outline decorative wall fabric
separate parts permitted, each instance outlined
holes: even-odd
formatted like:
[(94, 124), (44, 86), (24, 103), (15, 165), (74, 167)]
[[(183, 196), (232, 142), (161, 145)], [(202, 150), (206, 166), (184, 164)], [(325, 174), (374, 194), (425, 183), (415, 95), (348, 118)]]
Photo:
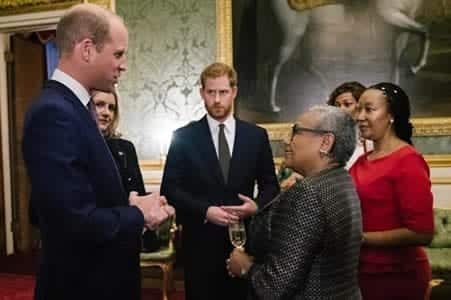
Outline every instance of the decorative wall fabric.
[(120, 104), (121, 114), (120, 129), (126, 138), (131, 139), (137, 148), (139, 159), (159, 159), (166, 154), (172, 130), (204, 115), (204, 106), (199, 94), (199, 75), (203, 68), (215, 60), (216, 42), (215, 1), (209, 0), (116, 0), (117, 13), (123, 17), (129, 30), (128, 70), (124, 75), (119, 84)]

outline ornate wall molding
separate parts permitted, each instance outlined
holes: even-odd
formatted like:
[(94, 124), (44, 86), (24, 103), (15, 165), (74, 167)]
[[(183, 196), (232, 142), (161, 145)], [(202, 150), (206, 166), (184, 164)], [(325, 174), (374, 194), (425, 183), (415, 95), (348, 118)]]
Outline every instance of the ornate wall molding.
[(217, 39), (216, 58), (217, 60), (228, 64), (233, 66), (233, 56), (232, 33), (232, 13), (231, 0), (216, 0), (216, 25)]
[(290, 123), (267, 123), (263, 124), (259, 124), (259, 126), (263, 127), (268, 131), (269, 139), (273, 141), (274, 140), (282, 140), (287, 137), (290, 132), (290, 131), (292, 124)]
[(431, 178), (431, 181), (433, 185), (451, 185), (451, 177), (440, 177), (434, 178), (435, 177)]
[[(5, 8), (7, 4), (0, 2), (0, 32), (14, 32), (27, 30), (30, 31), (46, 30), (55, 28), (57, 23), (67, 8), (75, 4), (86, 2), (94, 3), (109, 8), (113, 11), (115, 11), (115, 0), (96, 0), (88, 1), (84, 0), (70, 1), (55, 1), (56, 3), (48, 4), (49, 1), (29, 1), (25, 4), (8, 8)], [(1, 5), (5, 5), (2, 8)]]
[(0, 2), (0, 16), (13, 15), (31, 13), (46, 11), (64, 9), (81, 2), (80, 0), (76, 1), (72, 0), (18, 0), (12, 1)]
[(65, 9), (75, 4), (86, 2), (93, 3), (103, 6), (108, 7), (114, 10), (114, 0), (93, 0), (89, 1), (83, 0), (16, 0), (14, 1), (0, 1), (0, 16), (8, 16), (20, 14), (35, 13), (37, 12), (50, 11)]
[(415, 118), (412, 120), (415, 128), (414, 136), (447, 136), (451, 135), (451, 118)]
[(451, 154), (432, 154), (428, 155), (424, 155), (425, 160), (429, 163), (428, 164), (431, 168), (434, 167), (444, 168), (445, 167), (450, 167), (451, 165)]

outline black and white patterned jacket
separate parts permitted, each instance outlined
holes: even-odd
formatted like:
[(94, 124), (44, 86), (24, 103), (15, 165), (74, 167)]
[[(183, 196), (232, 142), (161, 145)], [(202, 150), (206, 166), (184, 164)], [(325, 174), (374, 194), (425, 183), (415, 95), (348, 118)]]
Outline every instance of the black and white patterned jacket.
[(254, 217), (249, 228), (250, 241), (247, 251), (255, 257), (255, 262), (248, 274), (250, 285), (249, 299), (322, 299), (341, 299), (345, 300), (361, 299), (357, 278), (357, 272), (362, 232), (360, 205), (352, 180), (347, 171), (342, 168), (327, 169), (315, 176), (303, 179), (262, 208)]

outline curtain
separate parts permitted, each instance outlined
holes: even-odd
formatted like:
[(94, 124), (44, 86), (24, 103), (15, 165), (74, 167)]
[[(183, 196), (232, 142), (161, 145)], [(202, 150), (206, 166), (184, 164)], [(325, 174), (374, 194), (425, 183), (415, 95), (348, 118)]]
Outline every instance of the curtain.
[(47, 79), (50, 79), (58, 63), (58, 51), (54, 39), (50, 39), (52, 40), (48, 40), (45, 44), (46, 65), (47, 75)]

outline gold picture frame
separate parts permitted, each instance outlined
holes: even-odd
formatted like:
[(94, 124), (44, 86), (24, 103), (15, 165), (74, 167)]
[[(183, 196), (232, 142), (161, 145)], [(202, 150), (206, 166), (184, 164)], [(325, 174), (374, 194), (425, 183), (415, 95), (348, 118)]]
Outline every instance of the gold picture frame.
[[(233, 47), (232, 40), (233, 35), (232, 28), (232, 0), (216, 0), (217, 22), (217, 58), (221, 61), (233, 65)], [(414, 136), (451, 136), (451, 117), (442, 117), (440, 118), (413, 118), (412, 121), (415, 128)], [(260, 125), (267, 129), (271, 141), (280, 141), (286, 136), (290, 128), (290, 123), (266, 123)], [(451, 153), (449, 154), (441, 154), (425, 155), (426, 160), (431, 167), (451, 167)], [(276, 164), (281, 161), (281, 158), (276, 158)]]
[(14, 1), (0, 1), (0, 16), (8, 16), (22, 14), (33, 13), (66, 9), (76, 4), (83, 3), (92, 3), (106, 7), (114, 11), (115, 7), (114, 0), (89, 0), (91, 1), (83, 0), (16, 0)]

